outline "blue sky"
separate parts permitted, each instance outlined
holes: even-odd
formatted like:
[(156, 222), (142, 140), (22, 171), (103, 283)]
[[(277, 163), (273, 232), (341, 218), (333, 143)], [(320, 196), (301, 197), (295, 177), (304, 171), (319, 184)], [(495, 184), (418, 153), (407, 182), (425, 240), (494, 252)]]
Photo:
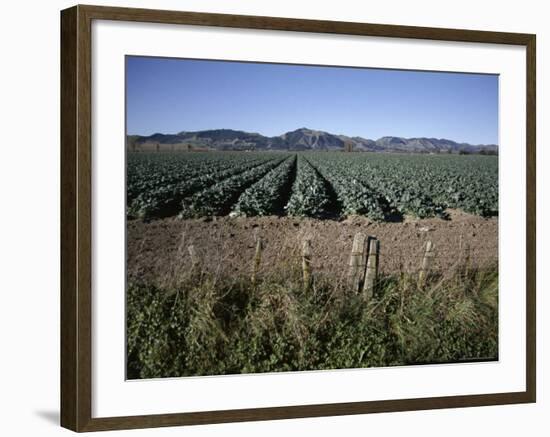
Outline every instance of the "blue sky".
[(331, 133), (376, 139), (382, 136), (427, 137), (445, 138), (475, 144), (496, 144), (498, 140), (498, 76), (488, 75), (335, 67), (325, 67), (139, 57), (126, 57), (127, 133), (144, 135), (224, 128), (256, 132), (269, 136), (275, 136), (302, 127), (327, 131)]

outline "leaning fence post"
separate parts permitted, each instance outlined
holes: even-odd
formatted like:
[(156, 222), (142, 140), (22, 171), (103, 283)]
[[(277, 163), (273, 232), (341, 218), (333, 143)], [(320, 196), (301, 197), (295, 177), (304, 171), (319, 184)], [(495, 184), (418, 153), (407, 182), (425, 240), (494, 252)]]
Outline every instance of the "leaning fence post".
[(421, 268), (419, 275), (419, 284), (423, 285), (430, 270), (432, 266), (434, 257), (433, 245), (431, 241), (428, 240), (426, 243), (426, 246)]
[(375, 284), (378, 273), (379, 257), (379, 241), (375, 238), (369, 238), (369, 247), (366, 268), (366, 270), (363, 288), (363, 293), (366, 300), (369, 300), (373, 297), (374, 293)]
[(257, 276), (260, 266), (261, 262), (261, 257), (263, 246), (262, 237), (259, 235), (257, 235), (256, 240), (256, 246), (253, 265), (253, 270), (251, 280), (253, 285), (255, 285), (256, 284)]
[(349, 263), (349, 272), (348, 274), (351, 287), (354, 292), (358, 292), (360, 289), (361, 281), (363, 280), (365, 269), (366, 248), (365, 244), (366, 236), (361, 233), (357, 233), (354, 237)]
[(304, 288), (307, 292), (311, 286), (312, 278), (312, 273), (311, 260), (312, 256), (311, 239), (307, 238), (303, 240), (302, 251), (302, 262), (303, 284)]

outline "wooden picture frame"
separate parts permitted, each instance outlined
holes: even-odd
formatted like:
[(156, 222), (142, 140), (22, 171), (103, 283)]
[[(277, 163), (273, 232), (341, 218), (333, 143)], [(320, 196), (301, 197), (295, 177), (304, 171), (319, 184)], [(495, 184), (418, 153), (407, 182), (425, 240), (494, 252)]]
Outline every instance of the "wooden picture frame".
[[(61, 426), (78, 432), (168, 426), (358, 414), (536, 402), (536, 310), (535, 258), (536, 176), (535, 172), (536, 108), (536, 40), (535, 35), (527, 34), (310, 20), (282, 18), (88, 6), (80, 5), (61, 11)], [(521, 392), (374, 401), (194, 412), (123, 417), (92, 417), (92, 291), (91, 283), (92, 243), (92, 203), (91, 110), (92, 102), (91, 79), (92, 46), (91, 27), (93, 20), (106, 20), (287, 31), (419, 39), (443, 41), (485, 43), (524, 46), (526, 50), (526, 146), (527, 167), (526, 218), (527, 222), (526, 249), (526, 390)]]

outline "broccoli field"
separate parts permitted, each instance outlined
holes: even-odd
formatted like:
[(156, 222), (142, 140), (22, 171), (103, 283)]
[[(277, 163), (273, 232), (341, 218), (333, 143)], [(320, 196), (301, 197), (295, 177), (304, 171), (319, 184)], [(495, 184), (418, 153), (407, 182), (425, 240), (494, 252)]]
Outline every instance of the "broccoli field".
[(148, 153), (128, 153), (127, 176), (127, 217), (147, 220), (166, 217), (195, 218), (217, 216), (240, 216), (249, 217), (270, 215), (324, 218), (340, 218), (352, 215), (364, 216), (375, 221), (400, 221), (405, 215), (420, 218), (438, 217), (445, 218), (449, 208), (484, 217), (498, 216), (498, 156), (436, 154), (425, 155), (325, 152), (176, 152)]
[[(176, 152), (132, 152), (127, 154), (127, 374), (130, 379), (143, 378), (367, 367), (498, 360), (498, 157), (484, 155), (309, 152)], [(357, 233), (377, 238), (380, 244), (373, 293), (369, 298), (348, 279)], [(419, 275), (428, 241), (436, 249), (425, 282)], [(305, 240), (310, 241), (307, 261), (303, 250)], [(310, 273), (306, 282), (304, 274), (306, 263)]]
[[(499, 272), (506, 267), (499, 260), (501, 230), (499, 212), (513, 200), (500, 194), (499, 141), (499, 75), (488, 74), (245, 61), (127, 56), (125, 174), (126, 203), (111, 206), (111, 213), (125, 220), (126, 378), (131, 379), (306, 371), (492, 361), (499, 360)], [(396, 381), (387, 375), (388, 385)]]

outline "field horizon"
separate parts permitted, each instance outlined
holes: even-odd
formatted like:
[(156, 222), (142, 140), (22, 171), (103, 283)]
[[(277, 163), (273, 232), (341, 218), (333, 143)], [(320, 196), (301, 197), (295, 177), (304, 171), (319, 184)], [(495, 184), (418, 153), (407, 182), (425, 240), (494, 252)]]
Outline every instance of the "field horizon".
[(483, 153), (498, 154), (498, 144), (472, 144), (465, 142), (459, 142), (445, 138), (384, 136), (375, 140), (361, 137), (330, 133), (326, 131), (303, 127), (275, 136), (269, 137), (256, 132), (250, 132), (226, 128), (195, 131), (181, 131), (172, 134), (156, 133), (149, 135), (127, 135), (127, 151), (134, 151), (219, 150), (229, 150), (240, 151), (261, 150), (300, 151), (315, 150), (377, 152), (432, 153)]

